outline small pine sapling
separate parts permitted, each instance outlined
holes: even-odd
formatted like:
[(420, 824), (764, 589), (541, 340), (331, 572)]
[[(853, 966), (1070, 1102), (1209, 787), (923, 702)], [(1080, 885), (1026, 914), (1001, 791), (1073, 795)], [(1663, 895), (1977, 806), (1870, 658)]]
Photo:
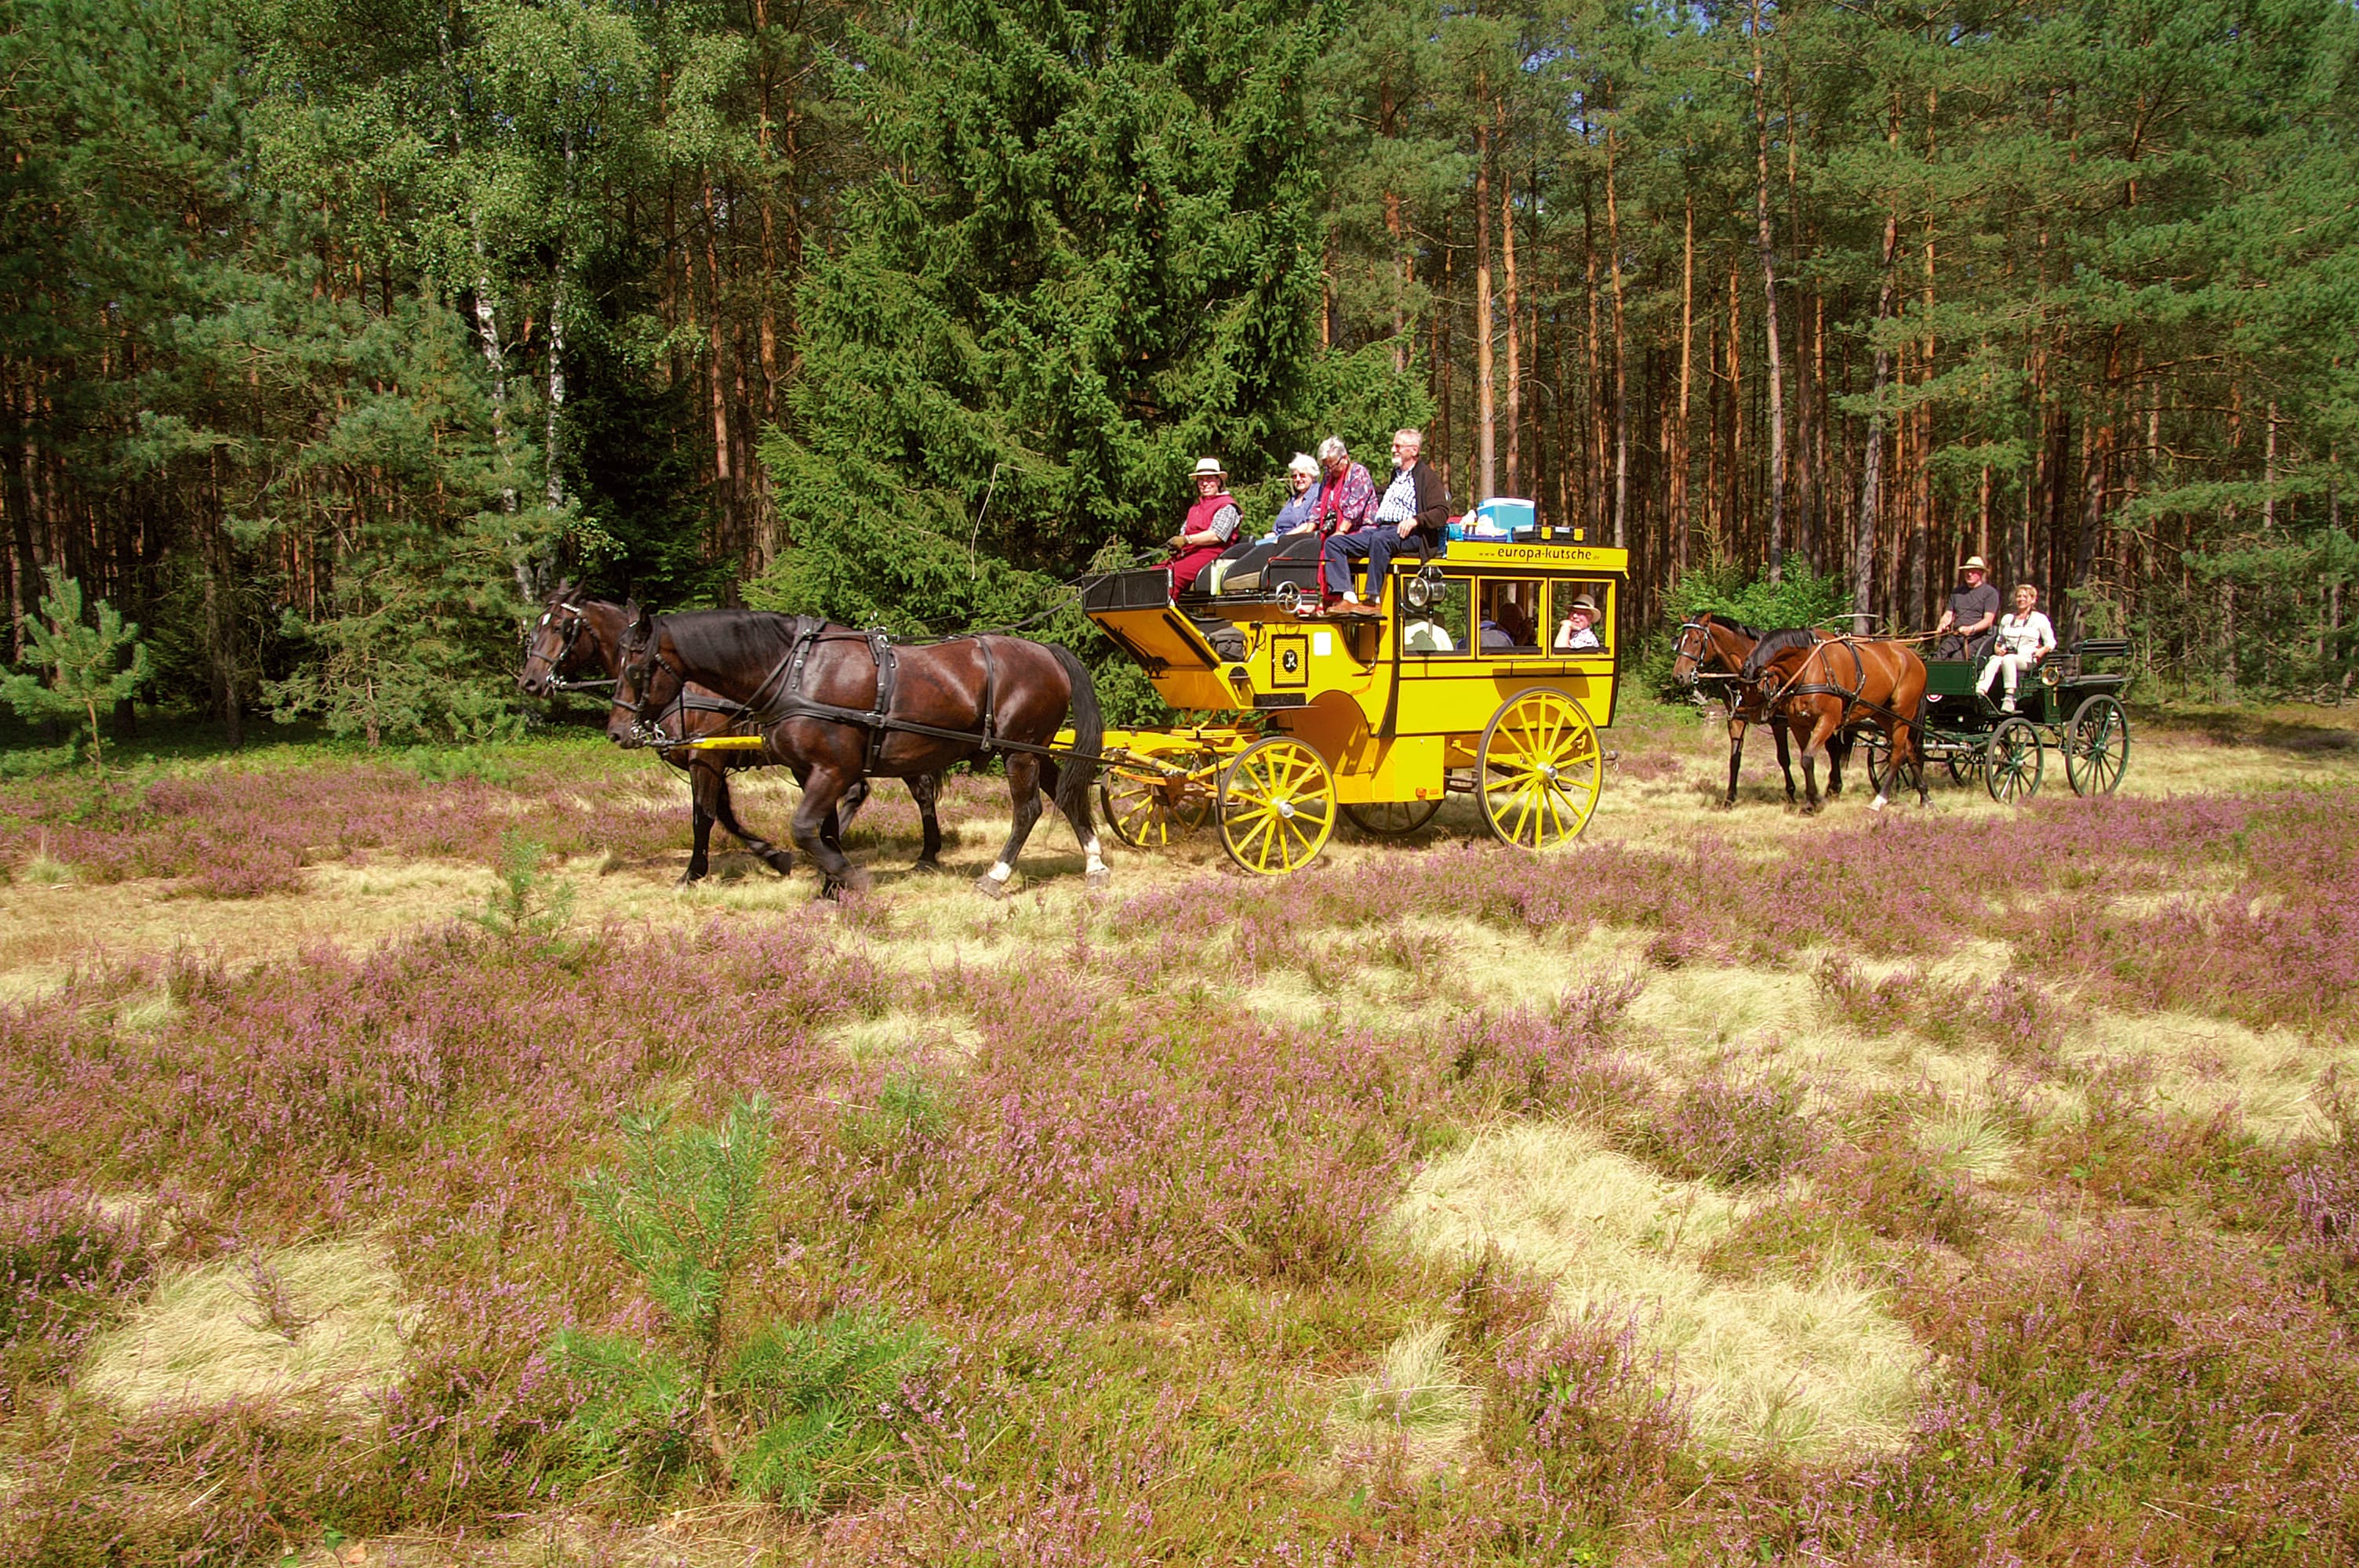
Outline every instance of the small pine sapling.
[(499, 853), (494, 868), (500, 885), (488, 894), (481, 910), (461, 911), (461, 917), (508, 942), (543, 944), (554, 937), (571, 917), (575, 889), (544, 870), (547, 847), (512, 828), (502, 833)]
[(0, 679), (0, 695), (27, 720), (59, 719), (87, 723), (91, 761), (103, 778), (103, 765), (100, 710), (132, 697), (152, 675), (147, 645), (138, 639), (138, 624), (125, 622), (104, 599), (94, 605), (95, 626), (84, 622), (82, 586), (53, 566), (44, 569), (48, 589), (39, 601), (39, 614), (25, 622), (35, 671), (11, 674)]
[(759, 1094), (733, 1106), (718, 1128), (672, 1128), (661, 1112), (626, 1119), (632, 1155), (621, 1169), (593, 1173), (580, 1186), (583, 1205), (665, 1315), (668, 1343), (651, 1346), (572, 1328), (558, 1336), (554, 1360), (592, 1391), (571, 1423), (592, 1463), (603, 1469), (619, 1465), (658, 1476), (701, 1459), (748, 1492), (809, 1512), (850, 1491), (897, 1453), (897, 1428), (909, 1414), (904, 1385), (940, 1357), (939, 1346), (922, 1327), (899, 1325), (881, 1308), (847, 1308), (815, 1325), (768, 1324), (733, 1344), (727, 1303), (766, 1227), (763, 1176), (772, 1145), (769, 1105)]

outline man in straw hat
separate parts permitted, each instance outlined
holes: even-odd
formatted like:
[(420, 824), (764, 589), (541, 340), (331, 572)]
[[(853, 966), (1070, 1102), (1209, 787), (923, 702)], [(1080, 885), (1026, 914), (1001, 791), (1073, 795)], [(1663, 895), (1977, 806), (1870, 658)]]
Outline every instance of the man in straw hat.
[(1174, 594), (1187, 592), (1205, 568), (1223, 555), (1236, 534), (1241, 519), (1239, 509), (1226, 489), (1227, 473), (1217, 460), (1207, 456), (1199, 461), (1191, 475), (1198, 494), (1178, 533), (1167, 541), (1178, 553), (1165, 564), (1171, 569)]
[(1555, 650), (1560, 652), (1595, 651), (1603, 647), (1595, 628), (1600, 616), (1599, 607), (1590, 596), (1583, 594), (1573, 599), (1558, 630), (1554, 643)]
[(1987, 582), (1988, 569), (1984, 559), (1978, 555), (1968, 557), (1961, 570), (1962, 586), (1949, 597), (1947, 606), (1935, 628), (1937, 656), (1976, 657), (1984, 649), (2000, 613), (2001, 600), (1998, 590)]

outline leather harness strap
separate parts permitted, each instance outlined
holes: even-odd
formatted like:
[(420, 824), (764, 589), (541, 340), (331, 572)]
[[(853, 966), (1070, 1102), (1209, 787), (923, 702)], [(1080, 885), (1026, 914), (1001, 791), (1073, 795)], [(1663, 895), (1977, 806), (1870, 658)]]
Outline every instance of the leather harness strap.
[(976, 638), (975, 643), (984, 663), (984, 681), (981, 700), (981, 730), (986, 753), (991, 750), (995, 734), (994, 706), (995, 670), (989, 640), (985, 638)]
[[(1886, 706), (1864, 699), (1864, 663), (1854, 640), (1848, 636), (1827, 639), (1816, 643), (1797, 671), (1796, 681), (1767, 697), (1767, 704), (1774, 708), (1795, 697), (1823, 695), (1843, 698), (1847, 715), (1851, 708), (1862, 708), (1903, 725), (1913, 722)], [(1832, 683), (1833, 671), (1824, 670), (1830, 681), (1821, 683), (1805, 683), (1800, 679), (1810, 669), (1812, 663), (1821, 659), (1827, 648), (1841, 645), (1850, 654), (1854, 665), (1855, 686), (1849, 689)]]
[(889, 732), (888, 724), (897, 664), (887, 634), (881, 631), (872, 631), (864, 634), (876, 666), (876, 682), (875, 701), (871, 715), (867, 770), (874, 773), (879, 763), (882, 751)]

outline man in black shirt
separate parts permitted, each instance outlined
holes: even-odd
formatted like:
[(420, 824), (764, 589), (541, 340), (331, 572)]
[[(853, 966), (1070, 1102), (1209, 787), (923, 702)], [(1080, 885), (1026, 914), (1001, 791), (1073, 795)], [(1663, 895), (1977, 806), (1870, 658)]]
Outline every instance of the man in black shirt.
[(1962, 586), (1950, 596), (1945, 610), (1936, 626), (1936, 656), (1978, 658), (1986, 651), (2001, 606), (1999, 591), (1987, 582), (1987, 565), (1979, 555), (1969, 557), (1962, 568)]

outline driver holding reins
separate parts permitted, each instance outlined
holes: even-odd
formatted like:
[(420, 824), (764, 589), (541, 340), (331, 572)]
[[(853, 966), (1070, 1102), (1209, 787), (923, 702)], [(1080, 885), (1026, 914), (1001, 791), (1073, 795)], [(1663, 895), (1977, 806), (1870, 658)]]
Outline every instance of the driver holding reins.
[(1982, 556), (1971, 556), (1961, 568), (1962, 587), (1949, 597), (1947, 606), (1934, 629), (1937, 651), (1947, 645), (1946, 639), (1954, 635), (1963, 644), (1957, 656), (1973, 658), (1984, 652), (2000, 614), (2001, 598), (1997, 589), (1987, 581), (1988, 568)]

